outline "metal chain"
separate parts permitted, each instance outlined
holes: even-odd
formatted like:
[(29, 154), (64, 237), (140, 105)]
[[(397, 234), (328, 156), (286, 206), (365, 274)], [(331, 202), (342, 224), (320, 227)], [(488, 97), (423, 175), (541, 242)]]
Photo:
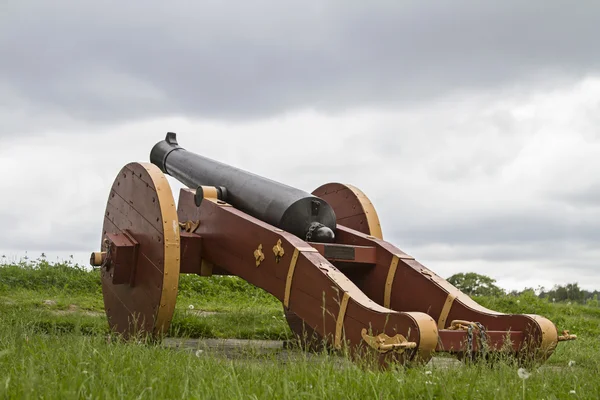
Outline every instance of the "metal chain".
[(470, 324), (468, 327), (467, 332), (467, 351), (470, 355), (473, 351), (473, 325)]
[(474, 323), (469, 324), (467, 331), (467, 349), (469, 353), (473, 353), (473, 338), (474, 340), (473, 330), (476, 328), (478, 332), (478, 338), (477, 336), (480, 352), (484, 357), (487, 352), (488, 348), (488, 340), (485, 327), (481, 323), (477, 322), (472, 322)]
[(473, 323), (476, 325), (479, 331), (479, 336), (480, 352), (484, 355), (487, 353), (488, 349), (488, 338), (487, 336), (485, 327), (480, 323), (478, 322)]
[(473, 352), (474, 332), (475, 328), (478, 332), (477, 340), (479, 344), (480, 351), (484, 356), (487, 352), (489, 347), (487, 334), (485, 328), (482, 324), (478, 322), (460, 321), (457, 320), (452, 322), (450, 329), (455, 330), (462, 329), (467, 331), (467, 351), (469, 354)]

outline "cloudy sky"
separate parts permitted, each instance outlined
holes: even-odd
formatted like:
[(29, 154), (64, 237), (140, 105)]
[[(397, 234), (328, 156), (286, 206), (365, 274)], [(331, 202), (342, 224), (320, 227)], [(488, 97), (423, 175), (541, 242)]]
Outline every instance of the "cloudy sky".
[[(106, 198), (115, 175), (129, 161), (147, 161), (151, 147), (169, 131), (177, 132), (182, 147), (309, 191), (329, 181), (349, 182), (363, 189), (377, 206), (386, 238), (442, 276), (471, 271), (493, 276), (503, 288), (515, 289), (577, 282), (586, 289), (600, 289), (600, 54), (598, 50), (600, 3), (595, 1), (408, 1), (165, 1), (3, 0), (0, 6), (0, 217), (0, 253), (12, 259), (45, 253), (53, 259), (73, 257), (85, 265), (91, 251), (97, 250)], [(175, 195), (181, 186), (171, 179)]]

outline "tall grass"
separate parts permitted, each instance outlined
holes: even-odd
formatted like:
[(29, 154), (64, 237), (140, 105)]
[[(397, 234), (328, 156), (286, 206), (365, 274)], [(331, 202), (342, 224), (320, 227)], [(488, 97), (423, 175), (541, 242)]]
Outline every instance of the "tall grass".
[[(32, 327), (27, 315), (15, 312), (11, 324), (0, 323), (0, 399), (31, 398), (57, 399), (104, 398), (163, 399), (398, 399), (406, 398), (493, 399), (521, 399), (524, 383), (526, 399), (600, 398), (600, 386), (597, 379), (599, 371), (598, 361), (591, 365), (561, 366), (557, 368), (546, 367), (529, 371), (530, 377), (525, 383), (519, 377), (516, 366), (509, 363), (498, 363), (492, 366), (461, 364), (457, 366), (429, 366), (378, 372), (362, 368), (335, 355), (322, 354), (314, 356), (299, 352), (274, 351), (263, 355), (257, 353), (243, 357), (230, 358), (208, 351), (184, 350), (146, 343), (110, 341), (103, 335), (88, 336), (57, 331), (41, 334)], [(592, 350), (571, 346), (571, 352), (578, 353)]]
[[(517, 366), (510, 362), (501, 362), (491, 365), (434, 363), (427, 366), (378, 372), (363, 368), (335, 354), (311, 355), (297, 351), (252, 352), (247, 356), (233, 358), (208, 350), (169, 348), (163, 345), (109, 340), (98, 272), (67, 263), (51, 264), (43, 261), (0, 266), (0, 399), (29, 398), (62, 399), (80, 398), (187, 399), (339, 398), (358, 399), (440, 398), (459, 399), (518, 399), (523, 397), (523, 385), (527, 399), (600, 398), (600, 314), (597, 307), (552, 303), (532, 296), (477, 298), (481, 305), (504, 312), (541, 314), (581, 337), (578, 341), (561, 344), (556, 353), (544, 366), (530, 370), (530, 377), (524, 382), (518, 375)], [(233, 337), (255, 339), (280, 339), (288, 337), (289, 331), (282, 314), (281, 304), (267, 293), (237, 278), (182, 276), (176, 312), (170, 335), (180, 337)], [(200, 317), (196, 314), (199, 309), (218, 312)]]

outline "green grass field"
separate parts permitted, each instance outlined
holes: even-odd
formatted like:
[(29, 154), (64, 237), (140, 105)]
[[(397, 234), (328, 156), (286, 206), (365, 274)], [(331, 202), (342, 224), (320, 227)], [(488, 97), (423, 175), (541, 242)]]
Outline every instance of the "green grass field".
[[(518, 367), (509, 361), (488, 365), (471, 365), (453, 362), (433, 363), (426, 366), (378, 372), (361, 368), (339, 355), (327, 354), (312, 355), (295, 350), (247, 348), (235, 354), (205, 349), (199, 341), (196, 347), (138, 342), (123, 343), (110, 337), (103, 308), (99, 274), (68, 264), (52, 264), (40, 261), (34, 263), (0, 266), (0, 398), (89, 399), (119, 398), (128, 399), (277, 399), (282, 398), (389, 399), (412, 398), (485, 399), (523, 399), (523, 387), (527, 399), (599, 399), (600, 393), (600, 308), (574, 304), (555, 304), (528, 295), (475, 299), (483, 305), (504, 312), (541, 314), (551, 319), (561, 329), (568, 329), (579, 336), (578, 341), (563, 343), (546, 364), (531, 368), (529, 378), (524, 381), (517, 374)], [(169, 336), (183, 340), (189, 338), (224, 338), (286, 340), (292, 337), (283, 316), (282, 305), (275, 298), (237, 278), (182, 276), (176, 311)]]

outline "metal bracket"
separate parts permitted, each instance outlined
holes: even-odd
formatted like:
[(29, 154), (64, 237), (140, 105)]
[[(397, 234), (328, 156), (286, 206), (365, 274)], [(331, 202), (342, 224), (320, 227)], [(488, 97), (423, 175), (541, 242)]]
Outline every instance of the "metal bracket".
[(194, 233), (198, 228), (200, 225), (200, 220), (196, 221), (192, 221), (180, 222), (179, 224), (180, 228), (186, 232)]
[(577, 335), (571, 335), (568, 330), (564, 330), (562, 335), (558, 337), (558, 340), (559, 342), (564, 341), (570, 341), (575, 340), (577, 339)]
[(393, 351), (401, 353), (408, 349), (413, 349), (417, 347), (416, 342), (409, 342), (402, 334), (396, 334), (393, 338), (384, 333), (382, 333), (376, 336), (371, 336), (367, 334), (367, 329), (363, 328), (361, 332), (364, 341), (371, 347), (383, 354)]

